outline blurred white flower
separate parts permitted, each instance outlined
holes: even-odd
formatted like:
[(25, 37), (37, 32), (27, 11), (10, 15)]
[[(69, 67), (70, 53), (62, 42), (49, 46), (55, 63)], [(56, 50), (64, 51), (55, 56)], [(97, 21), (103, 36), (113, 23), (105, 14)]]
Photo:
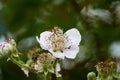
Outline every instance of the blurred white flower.
[(7, 54), (13, 50), (13, 47), (10, 43), (6, 42), (2, 42), (0, 45), (0, 53), (3, 55)]
[(49, 72), (54, 73), (53, 65), (53, 61), (56, 59), (49, 53), (41, 53), (38, 57), (36, 62), (34, 66), (34, 69), (39, 72), (44, 72), (44, 74), (47, 74)]
[(84, 16), (87, 16), (91, 19), (89, 20), (93, 19), (96, 19), (97, 18), (107, 23), (111, 24), (113, 20), (112, 19), (112, 15), (108, 10), (102, 9), (95, 9), (91, 7), (93, 6), (89, 5), (87, 8), (85, 7), (81, 10), (81, 14)]
[(37, 37), (39, 36), (36, 37), (38, 42), (40, 43), (41, 48), (47, 50), (53, 54), (53, 56), (57, 57), (55, 58), (60, 58), (64, 59), (65, 57), (69, 58), (74, 59), (79, 51), (79, 44), (81, 40), (81, 36), (79, 32), (76, 28), (71, 29), (67, 31), (63, 34), (63, 31), (57, 27), (53, 27), (55, 28), (50, 31), (47, 31), (43, 32), (40, 34), (40, 38)]
[(120, 58), (120, 42), (113, 42), (110, 46), (109, 50), (111, 54), (111, 56), (116, 58)]

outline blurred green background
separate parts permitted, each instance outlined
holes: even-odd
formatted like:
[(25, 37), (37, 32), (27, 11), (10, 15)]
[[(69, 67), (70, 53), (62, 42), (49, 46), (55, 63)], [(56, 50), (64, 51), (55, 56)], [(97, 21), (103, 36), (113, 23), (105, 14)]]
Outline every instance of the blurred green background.
[[(63, 67), (62, 65), (63, 70), (62, 74), (64, 75), (62, 80), (87, 80), (86, 76), (88, 72), (92, 71), (96, 73), (95, 65), (98, 61), (102, 61), (107, 59), (108, 58), (112, 57), (116, 57), (116, 54), (118, 54), (120, 50), (120, 0), (0, 0), (0, 43), (6, 39), (11, 38), (12, 38), (16, 40), (19, 51), (25, 53), (29, 49), (36, 46), (39, 46), (35, 38), (35, 36), (46, 30), (52, 29), (55, 25), (59, 27), (65, 31), (71, 28), (76, 28), (80, 31), (82, 38), (82, 40), (80, 44), (80, 51), (75, 60), (71, 60), (67, 59), (63, 62)], [(26, 77), (19, 67), (11, 62), (12, 61), (6, 61), (7, 57), (1, 57), (0, 62), (0, 80), (40, 80), (34, 73), (30, 73), (30, 77)], [(117, 51), (116, 48), (116, 43), (117, 45)]]

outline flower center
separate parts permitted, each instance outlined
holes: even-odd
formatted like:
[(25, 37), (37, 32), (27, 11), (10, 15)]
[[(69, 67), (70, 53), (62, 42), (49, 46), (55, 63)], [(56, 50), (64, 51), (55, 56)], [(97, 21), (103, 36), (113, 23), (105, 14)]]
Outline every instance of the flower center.
[(56, 59), (50, 54), (48, 53), (43, 53), (39, 55), (38, 59), (40, 63), (45, 64), (43, 65), (49, 64)]
[(53, 35), (51, 37), (51, 44), (54, 52), (55, 51), (59, 51), (63, 52), (63, 51), (65, 48), (66, 44), (66, 40), (64, 36), (63, 31), (57, 27), (54, 27), (54, 29), (52, 29)]
[(65, 48), (65, 44), (66, 46), (65, 42), (65, 38), (62, 36), (55, 36), (53, 39), (51, 45), (52, 43), (52, 47), (54, 51), (61, 51), (62, 52)]

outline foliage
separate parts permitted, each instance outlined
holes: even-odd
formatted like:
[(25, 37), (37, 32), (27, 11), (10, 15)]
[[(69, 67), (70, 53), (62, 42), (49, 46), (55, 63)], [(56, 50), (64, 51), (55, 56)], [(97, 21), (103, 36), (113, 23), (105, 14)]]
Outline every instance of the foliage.
[[(85, 80), (87, 79), (86, 75), (91, 71), (97, 73), (97, 72), (94, 66), (95, 66), (98, 61), (103, 61), (111, 57), (116, 57), (117, 54), (117, 59), (119, 62), (119, 54), (115, 53), (112, 53), (113, 49), (111, 52), (111, 47), (115, 42), (119, 43), (120, 39), (119, 34), (120, 36), (120, 0), (1, 0), (0, 3), (0, 42), (4, 39), (3, 37), (7, 38), (11, 38), (11, 37), (15, 39), (18, 45), (17, 46), (20, 51), (24, 53), (26, 53), (28, 49), (34, 48), (32, 47), (38, 45), (35, 39), (35, 35), (39, 35), (39, 33), (44, 32), (42, 31), (48, 30), (54, 27), (54, 26), (58, 26), (65, 31), (69, 29), (74, 27), (78, 29), (80, 32), (82, 37), (82, 41), (80, 47), (80, 51), (75, 60), (68, 60), (64, 61), (67, 62), (65, 66), (63, 66), (63, 70), (64, 80)], [(32, 73), (30, 73), (31, 76), (27, 78), (23, 75), (22, 71), (15, 65), (10, 62), (6, 62), (6, 57), (2, 57), (0, 61), (1, 71), (1, 73), (2, 71), (0, 80), (2, 80), (1, 78), (4, 80), (36, 80), (36, 76)], [(21, 57), (25, 62), (26, 58), (27, 57)], [(22, 54), (26, 56), (28, 54)]]

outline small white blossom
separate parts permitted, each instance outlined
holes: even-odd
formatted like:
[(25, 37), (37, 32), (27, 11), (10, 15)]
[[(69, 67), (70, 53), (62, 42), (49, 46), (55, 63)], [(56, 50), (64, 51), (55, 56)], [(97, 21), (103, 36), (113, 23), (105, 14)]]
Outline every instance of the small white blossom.
[(79, 32), (76, 28), (71, 29), (67, 31), (63, 34), (63, 31), (57, 27), (53, 27), (55, 28), (50, 31), (47, 31), (43, 32), (40, 34), (40, 38), (37, 37), (39, 36), (36, 37), (38, 42), (40, 43), (41, 48), (47, 50), (53, 54), (53, 56), (57, 57), (55, 58), (60, 58), (64, 59), (65, 57), (69, 58), (74, 59), (79, 51), (79, 44), (81, 40), (81, 36)]
[(10, 43), (6, 42), (2, 42), (0, 45), (0, 53), (3, 55), (7, 54), (14, 49), (13, 48), (13, 47)]
[(53, 68), (52, 70), (53, 63), (55, 60), (55, 58), (49, 53), (41, 53), (38, 57), (36, 62), (34, 66), (34, 69), (39, 72), (45, 72), (43, 73), (47, 74), (47, 72), (54, 72)]

